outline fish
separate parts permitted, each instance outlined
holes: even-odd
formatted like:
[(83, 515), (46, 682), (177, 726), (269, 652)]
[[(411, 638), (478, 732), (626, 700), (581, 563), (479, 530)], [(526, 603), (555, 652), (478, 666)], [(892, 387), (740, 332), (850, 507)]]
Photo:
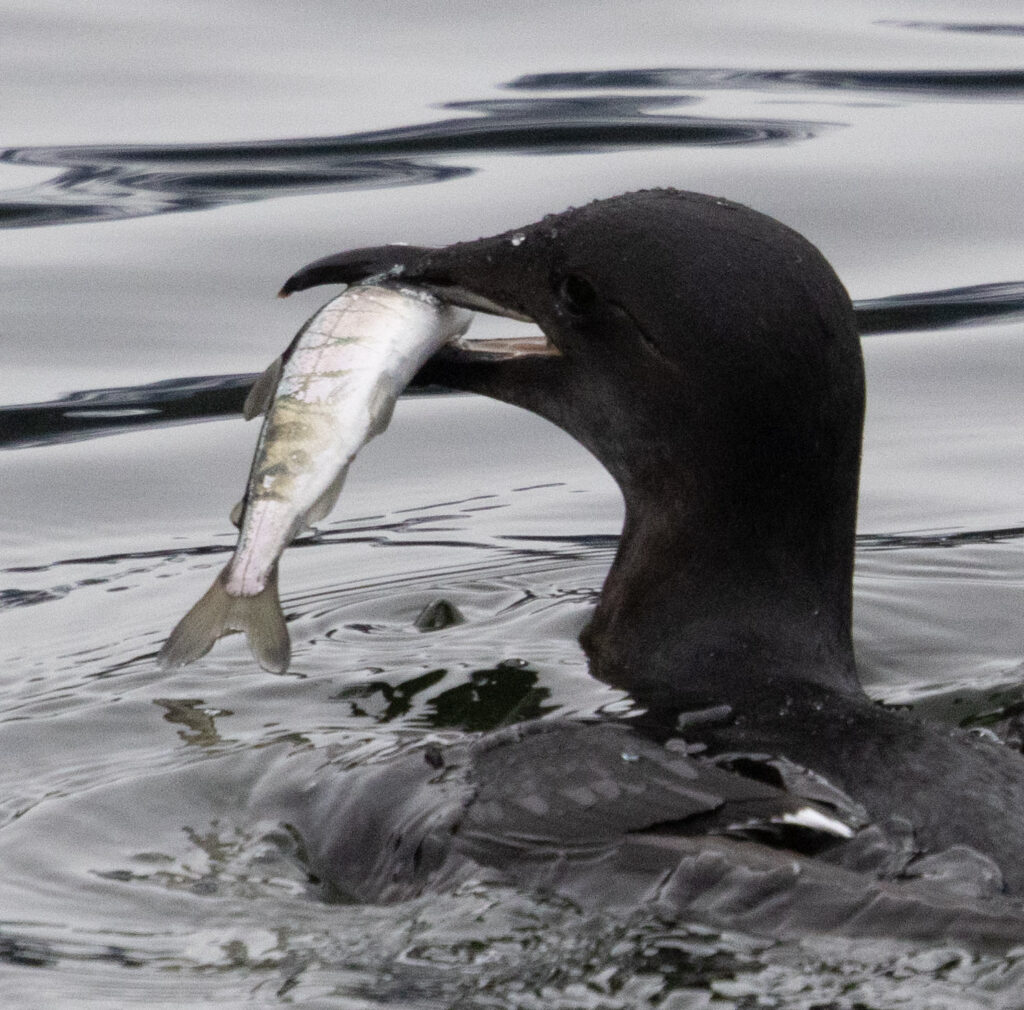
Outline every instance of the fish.
[(157, 657), (161, 668), (180, 667), (203, 657), (220, 637), (233, 631), (244, 632), (253, 655), (264, 670), (285, 673), (291, 659), (291, 645), (278, 593), (278, 564), (283, 551), (302, 530), (323, 519), (336, 504), (350, 464), (363, 445), (388, 427), (398, 396), (425, 361), (443, 345), (465, 334), (473, 314), (444, 302), (425, 290), (383, 281), (352, 286), (314, 313), (282, 355), (254, 382), (242, 411), (247, 420), (265, 413), (244, 497), (231, 514), (240, 531), (233, 555), (208, 590), (174, 628)]

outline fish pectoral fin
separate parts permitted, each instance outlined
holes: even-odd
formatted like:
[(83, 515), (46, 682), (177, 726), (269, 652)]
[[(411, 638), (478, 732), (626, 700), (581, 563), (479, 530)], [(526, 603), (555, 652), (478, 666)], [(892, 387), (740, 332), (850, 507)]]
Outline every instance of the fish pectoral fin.
[(224, 570), (220, 573), (205, 594), (180, 621), (166, 641), (157, 658), (158, 665), (163, 668), (177, 667), (191, 663), (205, 655), (219, 638), (232, 631), (245, 632), (251, 650), (262, 668), (270, 672), (285, 673), (290, 661), (290, 639), (279, 599), (277, 567), (276, 563), (268, 576), (264, 590), (259, 595), (242, 597), (230, 595), (224, 585)]
[(247, 421), (265, 413), (273, 402), (283, 370), (283, 355), (275, 359), (256, 380), (250, 389), (243, 406), (243, 416)]
[(369, 420), (369, 426), (367, 440), (380, 434), (387, 428), (392, 418), (397, 400), (397, 396), (393, 381), (389, 376), (385, 375), (380, 377), (370, 397), (368, 406)]
[(305, 518), (305, 526), (310, 527), (324, 518), (334, 509), (340, 495), (348, 470), (348, 464), (346, 464), (310, 508), (307, 512)]
[(242, 522), (244, 517), (246, 503), (244, 498), (234, 505), (231, 510), (229, 515), (230, 521), (236, 528), (241, 529)]

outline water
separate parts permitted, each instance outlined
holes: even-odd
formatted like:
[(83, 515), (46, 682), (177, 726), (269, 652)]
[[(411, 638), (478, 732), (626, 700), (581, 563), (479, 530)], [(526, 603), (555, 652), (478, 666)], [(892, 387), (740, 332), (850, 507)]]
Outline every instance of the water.
[[(243, 484), (256, 431), (235, 418), (246, 379), (276, 355), (324, 294), (272, 298), (294, 268), (335, 249), (400, 240), (433, 245), (495, 232), (592, 198), (665, 183), (731, 197), (781, 218), (821, 246), (858, 302), (870, 381), (856, 591), (856, 637), (863, 680), (875, 697), (993, 728), (1020, 744), (1024, 500), (1021, 170), (1024, 24), (1014, 3), (884, 3), (723, 5), (710, 3), (430, 5), (96, 4), (3, 3), (5, 146), (0, 166), (2, 375), (0, 416), (4, 498), (0, 576), (0, 979), (7, 1006), (612, 1007), (897, 1006), (1022, 1007), (1022, 955), (811, 937), (785, 944), (650, 919), (602, 916), (484, 885), (393, 907), (327, 906), (311, 890), (276, 819), (252, 799), (268, 768), (291, 752), (314, 747), (358, 765), (418, 740), (532, 715), (620, 710), (623, 696), (591, 681), (576, 641), (614, 550), (622, 504), (610, 479), (569, 437), (512, 408), (456, 395), (406, 397), (387, 436), (365, 449), (323, 534), (288, 553), (281, 578), (295, 651), (292, 677), (263, 675), (233, 638), (194, 668), (158, 673), (152, 655), (222, 562), (235, 537), (226, 517)], [(416, 614), (440, 597), (457, 604), (468, 623), (432, 632), (415, 630)], [(506, 324), (478, 319), (476, 335), (510, 332)]]

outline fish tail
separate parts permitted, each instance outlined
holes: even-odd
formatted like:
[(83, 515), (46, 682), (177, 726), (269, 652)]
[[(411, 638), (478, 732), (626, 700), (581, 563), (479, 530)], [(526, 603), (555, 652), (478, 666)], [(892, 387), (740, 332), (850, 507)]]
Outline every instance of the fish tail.
[(175, 627), (160, 651), (157, 660), (159, 666), (166, 668), (189, 664), (207, 654), (218, 639), (231, 631), (244, 631), (251, 650), (261, 667), (269, 672), (284, 673), (290, 662), (290, 639), (278, 595), (278, 568), (275, 564), (269, 574), (263, 591), (257, 595), (241, 597), (230, 595), (224, 587), (225, 568), (207, 591)]

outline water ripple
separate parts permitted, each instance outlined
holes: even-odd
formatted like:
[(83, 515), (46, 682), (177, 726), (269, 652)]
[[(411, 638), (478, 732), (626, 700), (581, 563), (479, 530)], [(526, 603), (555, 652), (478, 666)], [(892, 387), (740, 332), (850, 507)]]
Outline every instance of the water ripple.
[(953, 32), (988, 35), (1007, 36), (1024, 36), (1024, 24), (1016, 23), (989, 23), (891, 20), (880, 20), (873, 23), (881, 26), (915, 30)]
[(997, 529), (977, 530), (960, 530), (914, 531), (857, 535), (857, 550), (870, 551), (912, 550), (926, 548), (949, 548), (980, 544), (994, 544), (1024, 539), (1024, 525)]
[[(504, 85), (512, 91), (613, 91), (617, 94), (511, 98), (450, 102), (441, 107), (468, 115), (421, 124), (337, 136), (191, 145), (94, 145), (9, 148), (0, 152), (0, 163), (57, 168), (55, 177), (33, 186), (8, 190), (0, 197), (0, 227), (27, 227), (124, 218), (213, 208), (280, 196), (442, 182), (476, 172), (480, 163), (452, 164), (446, 159), (502, 153), (544, 154), (592, 153), (652, 146), (709, 146), (767, 144), (810, 139), (839, 124), (786, 118), (702, 117), (678, 112), (703, 100), (696, 92), (751, 89), (760, 92), (873, 92), (889, 99), (1019, 99), (1024, 93), (1024, 70), (756, 70), (686, 67), (557, 72), (524, 75)], [(633, 95), (634, 90), (674, 93)], [(1013, 26), (973, 26), (1004, 31)]]
[[(74, 392), (53, 401), (0, 407), (0, 450), (57, 444), (128, 431), (240, 416), (246, 395), (259, 373), (235, 374), (175, 378), (135, 386), (102, 388)], [(424, 386), (408, 390), (406, 395), (430, 395), (443, 392), (436, 387)]]
[(1024, 282), (1003, 282), (862, 300), (855, 303), (858, 330), (862, 335), (884, 333), (941, 329), (955, 326), (996, 321), (1007, 321), (1024, 315)]
[[(137, 386), (104, 388), (74, 392), (54, 401), (0, 407), (0, 450), (57, 444), (126, 431), (239, 416), (247, 391), (258, 376), (254, 373), (175, 378)], [(1024, 316), (1024, 282), (1004, 282), (862, 300), (855, 302), (856, 323), (862, 335), (942, 329), (987, 322), (1005, 322)], [(437, 386), (412, 386), (403, 395), (431, 395), (446, 392)]]
[(11, 148), (0, 152), (0, 163), (54, 167), (63, 171), (54, 178), (31, 187), (7, 191), (0, 198), (0, 227), (23, 227), (126, 218), (170, 212), (205, 209), (279, 196), (441, 182), (477, 171), (478, 165), (441, 164), (435, 159), (510, 152), (532, 154), (592, 153), (649, 146), (708, 146), (776, 143), (812, 138), (833, 124), (792, 120), (712, 118), (661, 111), (698, 101), (684, 96), (611, 96), (564, 98), (520, 98), (454, 102), (442, 107), (476, 115), (423, 124), (340, 136), (194, 145), (79, 146)]
[(1019, 99), (1024, 93), (1024, 71), (1014, 69), (996, 70), (759, 70), (727, 68), (666, 68), (559, 72), (524, 75), (507, 84), (508, 88), (530, 90), (673, 89), (705, 91), (709, 90), (804, 91), (833, 91), (878, 92), (896, 99), (917, 98), (934, 100), (996, 98)]

